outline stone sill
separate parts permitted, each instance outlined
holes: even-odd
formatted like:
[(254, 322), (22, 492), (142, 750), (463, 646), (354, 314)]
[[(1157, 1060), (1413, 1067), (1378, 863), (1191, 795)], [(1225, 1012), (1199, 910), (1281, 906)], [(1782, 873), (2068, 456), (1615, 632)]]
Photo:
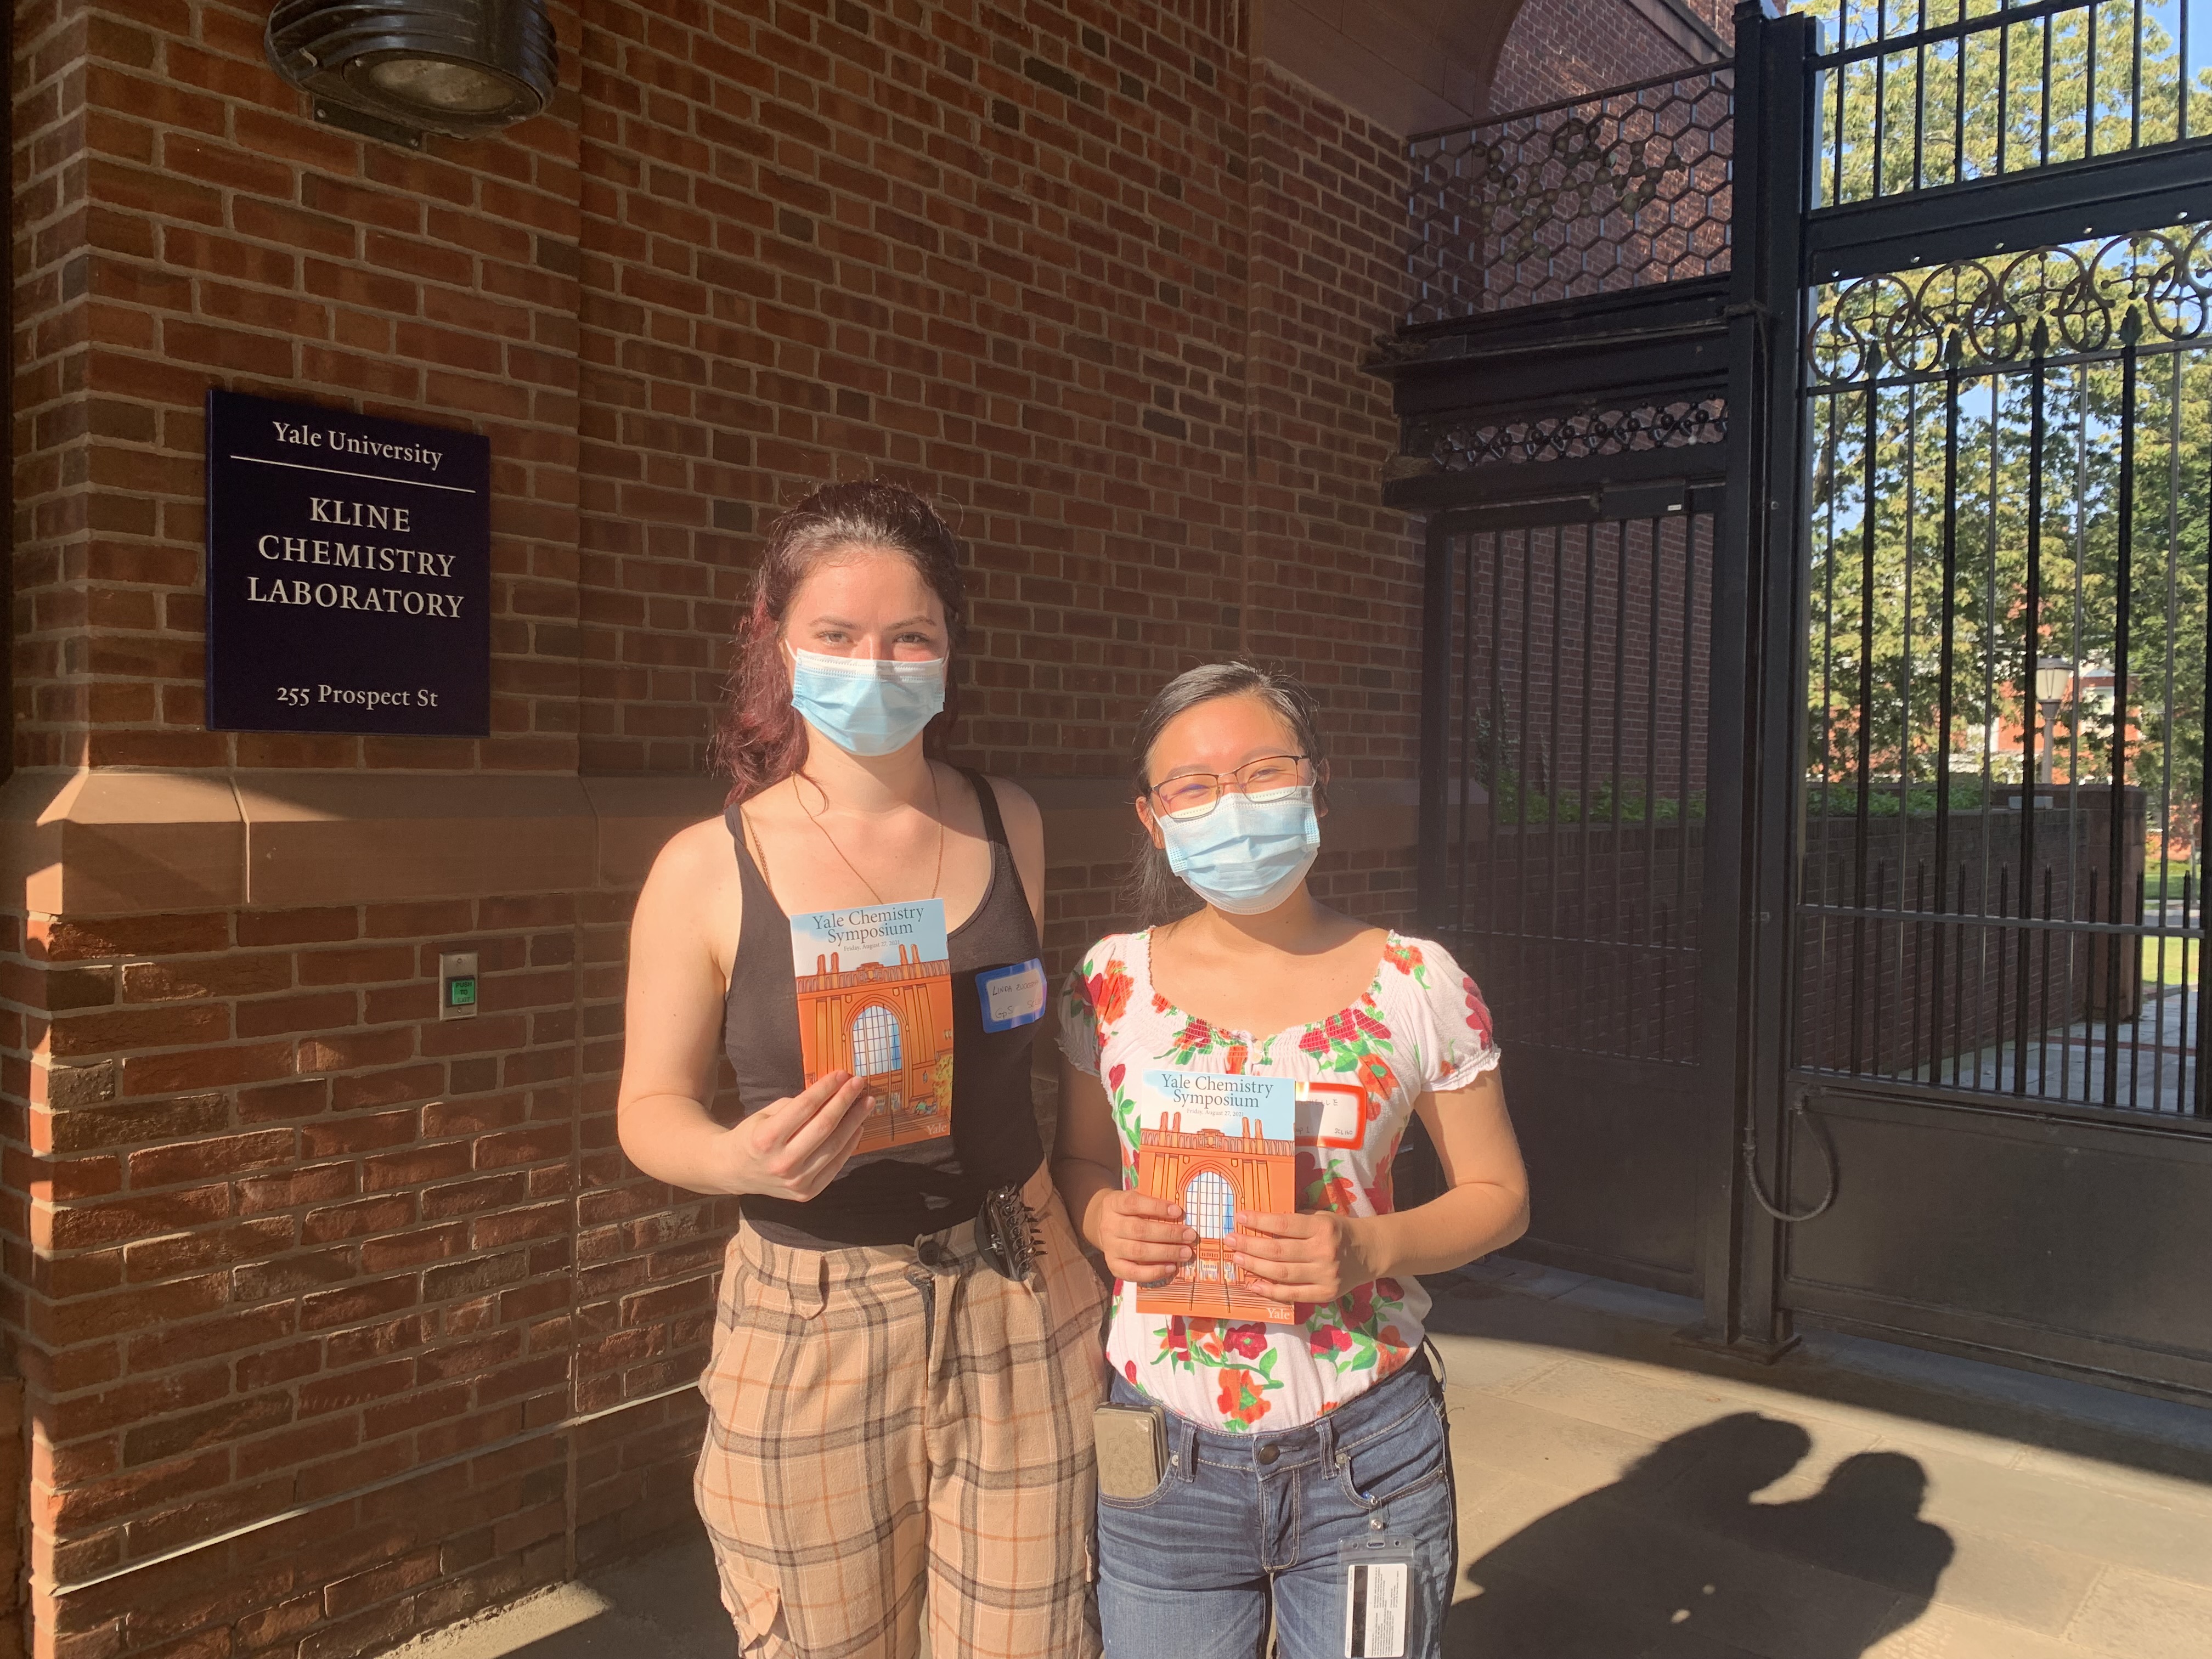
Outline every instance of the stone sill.
[[(240, 908), (289, 908), (635, 887), (659, 848), (678, 829), (720, 812), (725, 785), (698, 775), (600, 776), (244, 770), (206, 772), (27, 769), (0, 787), (0, 902), (35, 914), (80, 916)], [(1119, 863), (1130, 851), (1129, 786), (1121, 779), (1023, 779), (1043, 810), (1049, 860), (1054, 866)], [(1365, 780), (1334, 786), (1327, 842), (1334, 851), (1403, 848), (1413, 840), (1417, 787), (1409, 780)]]

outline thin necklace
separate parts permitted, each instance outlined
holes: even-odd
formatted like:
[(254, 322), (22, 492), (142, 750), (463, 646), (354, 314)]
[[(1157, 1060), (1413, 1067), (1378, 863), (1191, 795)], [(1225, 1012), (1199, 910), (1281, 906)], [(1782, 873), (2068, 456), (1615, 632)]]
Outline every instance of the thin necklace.
[[(850, 860), (817, 815), (806, 804), (799, 787), (800, 775), (793, 775), (793, 798), (841, 860), (870, 893), (878, 905), (886, 902), (870, 881)], [(940, 884), (946, 830), (941, 813), (941, 799), (933, 765), (929, 768), (933, 787), (933, 815), (939, 823), (939, 832), (937, 846), (936, 866), (928, 898), (937, 898)]]

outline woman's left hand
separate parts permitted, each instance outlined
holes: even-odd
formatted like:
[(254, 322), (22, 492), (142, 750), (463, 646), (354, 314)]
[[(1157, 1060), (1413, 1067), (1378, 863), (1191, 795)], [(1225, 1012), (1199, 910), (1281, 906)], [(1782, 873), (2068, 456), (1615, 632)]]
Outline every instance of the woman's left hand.
[(1240, 1212), (1230, 1243), (1231, 1257), (1251, 1290), (1275, 1300), (1313, 1304), (1332, 1302), (1379, 1276), (1365, 1249), (1365, 1232), (1358, 1218), (1332, 1212), (1288, 1213)]

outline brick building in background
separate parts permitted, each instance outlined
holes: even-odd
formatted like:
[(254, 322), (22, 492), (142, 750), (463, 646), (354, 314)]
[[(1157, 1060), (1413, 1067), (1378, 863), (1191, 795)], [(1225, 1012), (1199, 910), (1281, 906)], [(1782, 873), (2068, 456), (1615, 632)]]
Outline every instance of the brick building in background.
[[(9, 884), (0, 908), (6, 1332), (28, 1424), (27, 1630), (42, 1655), (344, 1657), (571, 1574), (684, 1517), (714, 1277), (734, 1210), (641, 1180), (617, 1152), (612, 1117), (628, 906), (659, 842), (720, 802), (702, 762), (734, 611), (765, 521), (816, 480), (883, 471), (937, 494), (973, 548), (965, 759), (1023, 780), (1047, 808), (1053, 966), (1111, 921), (1130, 730), (1146, 695), (1181, 666), (1241, 653), (1292, 664), (1321, 694), (1340, 779), (1322, 890), (1376, 920), (1410, 921), (1420, 560), (1418, 525), (1382, 508), (1376, 479), (1396, 436), (1386, 389), (1359, 365), (1403, 311), (1405, 132), (1480, 113), (1492, 77), (1525, 103), (1692, 62), (1705, 0), (1540, 0), (1471, 9), (1427, 0), (1042, 0), (1023, 8), (906, 0), (556, 0), (562, 83), (552, 111), (493, 138), (409, 150), (319, 126), (262, 58), (263, 7), (216, 0), (18, 6), (14, 28), (13, 773), (0, 799)], [(465, 740), (228, 734), (203, 726), (203, 395), (210, 385), (475, 429), (493, 451), (493, 736)], [(437, 956), (480, 954), (482, 1017), (434, 1020)]]

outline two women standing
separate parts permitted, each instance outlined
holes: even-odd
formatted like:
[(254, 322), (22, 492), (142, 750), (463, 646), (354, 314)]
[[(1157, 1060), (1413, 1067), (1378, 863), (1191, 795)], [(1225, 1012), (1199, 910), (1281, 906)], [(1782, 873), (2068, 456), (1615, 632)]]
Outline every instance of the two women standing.
[[(1453, 1267), (1517, 1236), (1526, 1201), (1480, 995), (1437, 946), (1364, 927), (1318, 906), (1307, 890), (1328, 769), (1308, 703), (1291, 683), (1236, 664), (1190, 672), (1155, 700), (1136, 757), (1147, 906), (1188, 915), (1094, 946), (1061, 1004), (1065, 1074), (1056, 1166), (1046, 1170), (1030, 1100), (1043, 864), (1041, 817), (1018, 787), (939, 762), (963, 617), (956, 539), (922, 499), (898, 486), (869, 483), (823, 488), (777, 522), (758, 577), (720, 750), (735, 782), (727, 813), (675, 836), (650, 875), (635, 920), (620, 1136), (634, 1163), (671, 1185), (744, 1197), (721, 1291), (696, 1491), (744, 1656), (908, 1659), (926, 1607), (933, 1654), (1063, 1659), (1109, 1654), (1257, 1659), (1272, 1619), (1284, 1659), (1346, 1653), (1352, 1597), (1403, 1598), (1406, 1655), (1433, 1654), (1455, 1569), (1440, 1382), (1419, 1353), (1425, 1299), (1413, 1274)], [(952, 1006), (950, 1135), (854, 1152), (886, 1105), (844, 1070), (805, 1083), (790, 917), (932, 898), (943, 902)], [(1119, 1092), (1132, 1066), (1357, 1082), (1358, 1128), (1300, 1152), (1297, 1210), (1199, 1218), (1122, 1189), (1136, 1135)], [(1287, 1325), (1156, 1318), (1138, 1314), (1130, 1285), (1171, 1275), (1200, 1242), (1199, 1220), (1249, 1283), (1297, 1309)], [(1106, 1401), (1110, 1357), (1114, 1404), (1156, 1425), (1158, 1480), (1095, 1499), (1092, 1411)], [(1440, 1150), (1448, 1190), (1431, 1204), (1393, 1212), (1389, 1164), (1416, 1111)], [(734, 1070), (742, 1117), (726, 1127), (709, 1111), (719, 1048)], [(1069, 1212), (1121, 1283), (1102, 1355), (1103, 1286), (1085, 1258)]]

